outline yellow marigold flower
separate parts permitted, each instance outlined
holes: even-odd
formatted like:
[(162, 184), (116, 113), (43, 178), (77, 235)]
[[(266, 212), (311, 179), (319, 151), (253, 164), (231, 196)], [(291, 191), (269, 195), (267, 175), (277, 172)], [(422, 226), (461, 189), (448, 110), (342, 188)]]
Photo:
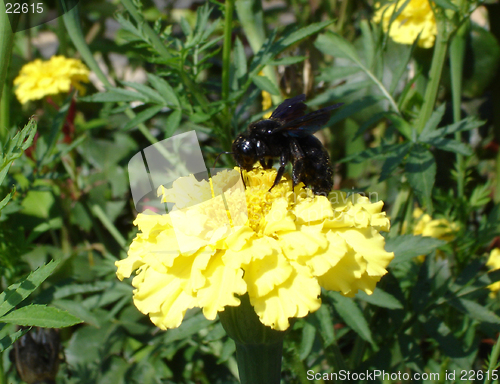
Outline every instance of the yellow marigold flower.
[(436, 238), (447, 241), (452, 241), (455, 237), (455, 233), (458, 229), (457, 224), (455, 223), (451, 223), (445, 219), (432, 219), (430, 215), (426, 214), (423, 214), (423, 212), (420, 208), (416, 208), (413, 213), (413, 217), (418, 220), (417, 221), (414, 227), (413, 234)]
[[(455, 234), (458, 229), (458, 225), (455, 223), (451, 223), (445, 219), (432, 219), (429, 214), (424, 214), (420, 208), (416, 208), (413, 212), (413, 216), (416, 221), (413, 231), (413, 235), (420, 235), (428, 237), (431, 237), (450, 242), (455, 239)], [(419, 261), (423, 262), (425, 255), (421, 255), (417, 257)]]
[(50, 60), (44, 61), (37, 59), (23, 66), (14, 81), (16, 98), (23, 104), (31, 100), (38, 100), (50, 95), (55, 95), (60, 93), (69, 92), (71, 85), (83, 94), (85, 90), (81, 83), (84, 82), (89, 82), (89, 70), (80, 60), (58, 56), (53, 56)]
[(269, 192), (276, 175), (276, 170), (255, 169), (244, 173), (246, 189), (242, 185), (238, 170), (224, 171), (212, 178), (210, 182), (196, 180), (193, 176), (181, 178), (174, 182), (171, 189), (159, 188), (165, 202), (175, 203), (169, 214), (158, 215), (150, 211), (139, 215), (134, 223), (141, 231), (132, 242), (126, 259), (117, 262), (117, 276), (121, 279), (128, 277), (137, 269), (133, 282), (135, 306), (142, 312), (149, 315), (153, 323), (163, 329), (179, 327), (188, 308), (201, 307), (206, 319), (212, 319), (227, 306), (239, 306), (239, 296), (248, 293), (251, 304), (263, 324), (277, 330), (286, 330), (290, 325), (289, 318), (303, 317), (319, 308), (321, 287), (352, 297), (360, 290), (371, 294), (394, 255), (384, 250), (385, 240), (379, 232), (389, 230), (390, 222), (382, 210), (383, 202), (371, 203), (368, 198), (355, 194), (348, 197), (344, 192), (332, 191), (328, 197), (315, 195), (301, 184), (293, 188), (291, 179), (287, 175)]
[(392, 25), (390, 22), (392, 15), (399, 11), (406, 1), (403, 0), (397, 0), (380, 7), (380, 2), (375, 5), (380, 8), (375, 12), (372, 20), (377, 23), (381, 21), (384, 32), (389, 32), (389, 35), (395, 42), (403, 44), (413, 44), (419, 34), (421, 33), (418, 45), (424, 48), (430, 48), (434, 45), (437, 29), (435, 17), (428, 0), (410, 0), (398, 16), (393, 20)]
[[(491, 251), (490, 255), (486, 264), (486, 266), (488, 266), (491, 271), (495, 270), (500, 269), (500, 248), (496, 248)], [(498, 281), (494, 283), (489, 285), (488, 287), (491, 291), (490, 296), (494, 297), (496, 293), (500, 290), (500, 281)]]

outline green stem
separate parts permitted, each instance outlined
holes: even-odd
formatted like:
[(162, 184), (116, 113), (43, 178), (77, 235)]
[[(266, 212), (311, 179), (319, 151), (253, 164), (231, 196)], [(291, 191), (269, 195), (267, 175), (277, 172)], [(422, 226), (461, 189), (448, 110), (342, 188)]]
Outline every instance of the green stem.
[[(13, 19), (12, 21), (14, 25), (11, 25), (5, 6), (5, 2), (0, 1), (0, 103), (2, 98), (2, 94), (4, 87), (11, 58), (14, 40), (14, 33), (13, 31), (17, 25), (19, 18), (19, 14), (13, 14)], [(0, 138), (6, 137), (8, 127), (2, 125), (0, 128)]]
[(91, 209), (94, 215), (100, 220), (103, 225), (110, 233), (117, 242), (122, 248), (126, 248), (127, 242), (118, 230), (114, 225), (108, 218), (107, 216), (99, 205), (92, 205)]
[[(462, 83), (463, 63), (465, 52), (466, 35), (468, 30), (469, 23), (464, 23), (459, 29), (454, 37), (451, 41), (450, 48), (451, 85), (452, 93), (453, 115), (454, 122), (457, 122), (461, 120), (461, 99)], [(457, 165), (457, 193), (459, 197), (464, 197), (465, 177), (465, 163), (463, 155), (456, 153)], [(460, 132), (455, 132), (455, 140), (461, 141), (461, 136)]]
[[(493, 372), (498, 366), (498, 362), (500, 354), (500, 334), (495, 345), (492, 351), (491, 355), (489, 359), (488, 372)], [(488, 375), (485, 380), (484, 384), (490, 384), (492, 380), (492, 379), (491, 375)]]
[(6, 380), (5, 374), (3, 366), (3, 353), (0, 352), (0, 384), (6, 384), (7, 381)]
[(3, 140), (10, 127), (10, 98), (11, 88), (8, 81), (4, 82), (2, 97), (0, 99), (0, 141), (4, 141)]
[(446, 21), (437, 20), (437, 24), (438, 32), (435, 44), (431, 67), (429, 74), (429, 78), (424, 97), (424, 101), (416, 128), (418, 133), (421, 133), (426, 123), (433, 112), (439, 88), (442, 71), (445, 61), (449, 37), (449, 33), (447, 28)]
[(272, 344), (246, 344), (236, 343), (236, 356), (238, 365), (240, 380), (241, 384), (279, 384), (281, 376), (281, 364), (283, 345), (283, 341)]
[(241, 302), (239, 306), (234, 307), (230, 306), (226, 307), (223, 312), (219, 312), (220, 321), (227, 333), (236, 342), (236, 356), (238, 365), (240, 380), (242, 384), (279, 384), (281, 375), (281, 364), (283, 348), (283, 342), (286, 332), (278, 331), (272, 329), (262, 324), (249, 300), (248, 293), (240, 297)]
[[(230, 86), (229, 82), (230, 78), (230, 69), (231, 51), (232, 25), (234, 9), (234, 0), (226, 0), (225, 5), (224, 39), (223, 46), (223, 55), (222, 59), (223, 63), (222, 72), (222, 99), (225, 103), (225, 117), (229, 116), (229, 107), (227, 101), (229, 94), (229, 90)], [(229, 136), (231, 132), (227, 132)], [(229, 125), (226, 126), (229, 128)]]

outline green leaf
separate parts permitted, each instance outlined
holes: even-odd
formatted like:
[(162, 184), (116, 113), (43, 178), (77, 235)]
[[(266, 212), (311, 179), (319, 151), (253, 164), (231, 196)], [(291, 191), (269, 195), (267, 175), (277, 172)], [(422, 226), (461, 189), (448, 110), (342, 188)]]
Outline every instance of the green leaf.
[(421, 137), (425, 137), (431, 134), (436, 130), (444, 115), (445, 111), (446, 104), (444, 103), (434, 111), (425, 125), (420, 135), (419, 136), (419, 140), (422, 141)]
[(164, 101), (160, 94), (151, 88), (143, 84), (132, 82), (125, 81), (121, 81), (122, 84), (129, 87), (134, 89), (142, 94), (146, 97), (149, 99), (147, 100), (160, 104), (164, 104)]
[(361, 71), (360, 67), (350, 65), (348, 66), (331, 66), (323, 69), (320, 74), (316, 78), (318, 82), (321, 81), (333, 82), (338, 81), (344, 78), (357, 73)]
[(213, 323), (213, 321), (208, 320), (204, 317), (201, 312), (188, 319), (183, 321), (179, 328), (173, 329), (168, 332), (164, 334), (163, 343), (170, 343), (174, 341), (179, 340), (185, 339), (192, 335), (197, 333), (201, 330), (207, 328), (207, 326)]
[(348, 59), (353, 61), (356, 63), (360, 63), (360, 59), (354, 46), (348, 41), (336, 33), (329, 31), (325, 33), (320, 35), (319, 35), (314, 44), (316, 48), (325, 54), (335, 57)]
[(170, 105), (180, 107), (180, 103), (178, 97), (176, 93), (169, 83), (162, 78), (153, 74), (147, 73), (148, 79), (152, 86), (158, 91), (165, 102)]
[(13, 187), (11, 191), (5, 198), (0, 201), (0, 211), (4, 208), (13, 196), (15, 194), (16, 190), (16, 188), (14, 184)]
[(334, 324), (330, 311), (326, 305), (322, 305), (318, 310), (319, 311), (314, 312), (314, 316), (318, 319), (320, 326), (320, 334), (323, 339), (323, 346), (326, 347), (330, 345), (335, 341)]
[(452, 134), (456, 132), (460, 132), (470, 130), (480, 127), (485, 124), (483, 121), (479, 121), (473, 118), (469, 117), (455, 123), (451, 124), (439, 129), (432, 131), (423, 131), (418, 138), (418, 141), (426, 143), (431, 143), (433, 139), (439, 138), (443, 138), (447, 135)]
[(34, 119), (30, 119), (23, 129), (17, 133), (12, 139), (8, 139), (4, 147), (0, 148), (0, 152), (2, 152), (0, 167), (0, 184), (2, 183), (13, 161), (20, 157), (25, 150), (31, 146), (35, 135), (37, 131), (37, 123)]
[(252, 79), (253, 82), (260, 90), (268, 92), (273, 95), (279, 95), (280, 93), (279, 89), (266, 77), (256, 75), (258, 76), (253, 76)]
[(63, 105), (59, 110), (56, 115), (53, 119), (51, 126), (50, 135), (49, 133), (48, 138), (47, 147), (40, 160), (40, 164), (45, 165), (46, 163), (46, 158), (52, 154), (56, 145), (60, 134), (66, 121), (67, 116), (73, 102), (73, 95), (70, 95), (65, 101)]
[(236, 37), (234, 48), (233, 55), (235, 70), (236, 77), (239, 79), (244, 77), (247, 72), (247, 61), (243, 45), (238, 37)]
[(430, 237), (426, 237), (410, 235), (401, 235), (396, 237), (386, 239), (386, 244), (385, 249), (389, 252), (394, 252), (395, 257), (390, 264), (390, 268), (400, 263), (408, 261), (420, 255), (426, 255), (446, 243), (446, 241)]
[(180, 124), (182, 117), (182, 111), (177, 109), (171, 112), (167, 118), (165, 122), (165, 137), (171, 137), (178, 128)]
[(375, 55), (375, 44), (373, 35), (369, 23), (366, 19), (362, 19), (360, 23), (361, 32), (362, 32), (363, 51), (366, 63), (367, 68), (372, 68)]
[(59, 309), (68, 313), (78, 318), (82, 321), (95, 327), (99, 327), (101, 325), (100, 320), (102, 321), (102, 315), (100, 319), (95, 316), (88, 308), (81, 303), (76, 301), (70, 300), (54, 300), (51, 304)]
[(482, 306), (475, 301), (470, 300), (462, 298), (458, 298), (449, 301), (450, 305), (456, 308), (462, 312), (469, 315), (472, 318), (482, 322), (496, 324), (500, 324), (500, 318), (493, 312)]
[(431, 195), (435, 180), (436, 174), (436, 163), (434, 157), (430, 151), (420, 144), (418, 144), (413, 146), (412, 151), (410, 151), (405, 167), (406, 174), (408, 181), (422, 204), (423, 204), (427, 207), (432, 207)]
[(346, 157), (339, 161), (339, 163), (349, 162), (353, 162), (358, 163), (368, 160), (382, 159), (386, 158), (395, 150), (401, 145), (399, 144), (381, 144), (380, 146), (368, 149), (364, 151)]
[(59, 265), (59, 261), (52, 260), (47, 264), (39, 268), (18, 283), (9, 286), (5, 291), (0, 294), (0, 316), (2, 316), (11, 310), (20, 303), (42, 284), (44, 280), (50, 276), (54, 270)]
[(472, 156), (473, 152), (469, 145), (458, 141), (453, 139), (437, 138), (427, 140), (427, 143), (437, 148), (442, 150), (461, 154), (467, 156)]
[(362, 300), (379, 307), (393, 309), (403, 309), (404, 307), (399, 300), (392, 295), (384, 291), (377, 287), (374, 291), (372, 295), (369, 295), (362, 291), (359, 291), (356, 297), (361, 300)]
[(278, 40), (273, 49), (276, 53), (280, 52), (294, 44), (306, 38), (319, 32), (334, 22), (332, 19), (327, 21), (319, 22), (310, 24), (306, 27), (297, 30), (287, 31), (283, 32), (283, 37)]
[(412, 132), (413, 131), (411, 125), (403, 118), (401, 116), (394, 113), (388, 113), (386, 116), (394, 125), (399, 132), (406, 138), (413, 141)]
[(332, 299), (335, 309), (350, 328), (354, 330), (362, 339), (372, 344), (374, 343), (372, 338), (370, 329), (366, 320), (364, 317), (362, 312), (356, 303), (351, 299), (343, 296), (337, 292), (328, 292), (328, 294)]
[(153, 106), (148, 108), (144, 110), (139, 113), (126, 124), (123, 128), (123, 130), (128, 130), (135, 127), (140, 124), (148, 120), (160, 112), (164, 107), (165, 106), (159, 105), (155, 105)]
[(0, 353), (2, 353), (3, 352), (17, 340), (29, 331), (29, 327), (25, 329), (20, 329), (14, 333), (6, 336), (1, 339), (0, 340)]
[(500, 46), (498, 41), (493, 33), (478, 25), (471, 23), (471, 29), (467, 37), (468, 41), (467, 45), (466, 54), (467, 59), (464, 63), (463, 95), (470, 98), (483, 97), (485, 89), (491, 85), (497, 73), (497, 69), (500, 61)]
[(413, 144), (409, 142), (405, 142), (397, 146), (394, 150), (389, 153), (382, 167), (381, 173), (378, 182), (380, 182), (390, 177), (403, 161), (410, 151)]
[(459, 8), (449, 0), (434, 0), (435, 3), (440, 7), (444, 9), (450, 9), (455, 11), (459, 11)]
[(285, 57), (277, 60), (273, 60), (268, 63), (268, 65), (276, 66), (278, 65), (282, 65), (286, 66), (296, 64), (301, 62), (307, 59), (307, 57), (305, 56), (291, 56), (289, 57)]
[(491, 192), (491, 186), (489, 183), (485, 183), (487, 184), (477, 186), (473, 191), (470, 197), (469, 204), (470, 207), (481, 207), (487, 204), (491, 200), (490, 196)]
[(148, 102), (148, 98), (140, 93), (128, 90), (119, 88), (108, 88), (110, 91), (98, 93), (91, 95), (83, 97), (79, 97), (78, 101), (91, 102), (131, 102), (135, 101)]
[(379, 102), (382, 98), (375, 96), (367, 96), (345, 105), (341, 107), (341, 109), (335, 111), (331, 119), (329, 120), (328, 124), (332, 125), (349, 117), (359, 112), (364, 109), (374, 105)]
[(74, 325), (82, 322), (82, 320), (64, 311), (51, 307), (47, 307), (44, 305), (29, 305), (15, 310), (4, 316), (0, 317), (0, 322), (15, 324), (23, 326), (35, 326), (49, 328), (62, 328)]

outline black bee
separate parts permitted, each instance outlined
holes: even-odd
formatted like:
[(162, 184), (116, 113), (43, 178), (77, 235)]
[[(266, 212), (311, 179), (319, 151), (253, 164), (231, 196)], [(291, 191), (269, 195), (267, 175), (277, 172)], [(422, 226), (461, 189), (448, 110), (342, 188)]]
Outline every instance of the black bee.
[(271, 168), (274, 159), (279, 158), (280, 167), (273, 185), (270, 190), (279, 183), (284, 173), (286, 164), (291, 160), (293, 168), (292, 175), (293, 184), (296, 185), (301, 182), (310, 186), (315, 194), (327, 195), (331, 191), (333, 184), (333, 171), (328, 152), (317, 138), (312, 135), (328, 122), (330, 115), (330, 111), (342, 105), (342, 103), (330, 106), (308, 114), (303, 115), (307, 107), (304, 103), (305, 95), (303, 94), (286, 100), (275, 109), (270, 118), (251, 123), (247, 132), (240, 134), (234, 141), (232, 145), (232, 153), (239, 167), (250, 171), (258, 160), (265, 169)]

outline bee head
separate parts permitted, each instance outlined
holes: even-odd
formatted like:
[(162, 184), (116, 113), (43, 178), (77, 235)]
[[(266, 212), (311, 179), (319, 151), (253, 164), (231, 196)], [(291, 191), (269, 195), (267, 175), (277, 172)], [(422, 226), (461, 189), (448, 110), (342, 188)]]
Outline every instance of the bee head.
[(252, 169), (255, 162), (257, 161), (256, 148), (255, 142), (250, 138), (244, 135), (239, 135), (234, 141), (232, 145), (232, 149), (233, 155), (238, 166), (246, 170)]

